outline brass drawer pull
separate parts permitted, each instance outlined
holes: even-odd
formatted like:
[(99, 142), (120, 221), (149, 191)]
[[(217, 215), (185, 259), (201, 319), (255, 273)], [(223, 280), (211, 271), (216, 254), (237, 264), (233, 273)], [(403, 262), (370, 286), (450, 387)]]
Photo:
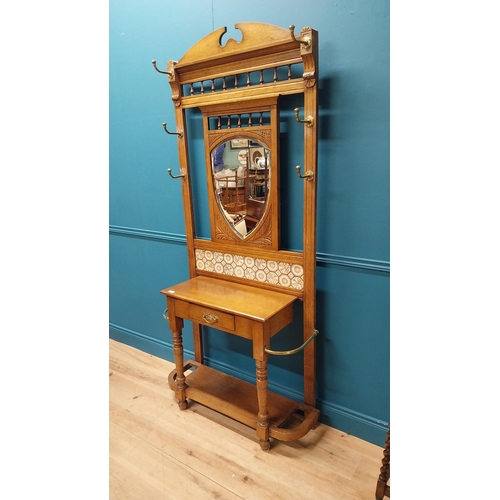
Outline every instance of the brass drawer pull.
[(219, 321), (219, 317), (215, 315), (208, 313), (203, 312), (201, 316), (207, 323), (212, 324), (216, 323)]
[(165, 310), (163, 314), (163, 318), (168, 321), (169, 320), (168, 313), (168, 308), (166, 309)]

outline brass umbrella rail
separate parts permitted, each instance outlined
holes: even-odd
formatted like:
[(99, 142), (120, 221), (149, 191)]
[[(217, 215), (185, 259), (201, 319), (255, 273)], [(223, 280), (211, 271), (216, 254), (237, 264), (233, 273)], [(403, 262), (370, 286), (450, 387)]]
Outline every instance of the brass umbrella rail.
[(291, 350), (281, 351), (276, 351), (269, 349), (265, 346), (265, 352), (272, 355), (277, 355), (282, 356), (295, 354), (299, 352), (305, 348), (319, 333), (319, 331), (315, 329), (313, 333), (309, 339), (305, 341), (302, 345), (296, 348)]

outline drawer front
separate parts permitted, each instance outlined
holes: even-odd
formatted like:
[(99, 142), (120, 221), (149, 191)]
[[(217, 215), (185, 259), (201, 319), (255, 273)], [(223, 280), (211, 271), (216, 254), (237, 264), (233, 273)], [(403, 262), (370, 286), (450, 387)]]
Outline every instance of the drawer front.
[(212, 326), (215, 328), (221, 328), (232, 331), (235, 331), (235, 320), (233, 315), (209, 308), (192, 304), (182, 301), (176, 301), (176, 314), (185, 318), (208, 326)]

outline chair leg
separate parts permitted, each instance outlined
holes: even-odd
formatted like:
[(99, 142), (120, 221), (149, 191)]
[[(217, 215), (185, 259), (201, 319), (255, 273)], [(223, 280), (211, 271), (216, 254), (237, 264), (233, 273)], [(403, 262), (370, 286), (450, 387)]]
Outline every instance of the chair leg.
[(379, 477), (377, 481), (375, 496), (376, 500), (382, 500), (384, 496), (391, 498), (390, 497), (390, 486), (386, 485), (390, 477), (390, 423), (389, 425), (389, 429), (387, 433), (387, 439), (385, 443), (385, 447), (383, 453), (382, 464)]

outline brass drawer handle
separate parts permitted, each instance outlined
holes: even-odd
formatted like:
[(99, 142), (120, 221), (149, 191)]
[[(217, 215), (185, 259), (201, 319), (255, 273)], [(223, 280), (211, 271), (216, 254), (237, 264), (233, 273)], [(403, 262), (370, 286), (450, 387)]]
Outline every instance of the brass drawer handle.
[(215, 315), (208, 313), (203, 312), (201, 316), (207, 323), (212, 324), (216, 323), (219, 321), (219, 317)]
[(163, 318), (168, 321), (169, 320), (168, 313), (168, 308), (166, 309), (165, 310), (163, 314)]

